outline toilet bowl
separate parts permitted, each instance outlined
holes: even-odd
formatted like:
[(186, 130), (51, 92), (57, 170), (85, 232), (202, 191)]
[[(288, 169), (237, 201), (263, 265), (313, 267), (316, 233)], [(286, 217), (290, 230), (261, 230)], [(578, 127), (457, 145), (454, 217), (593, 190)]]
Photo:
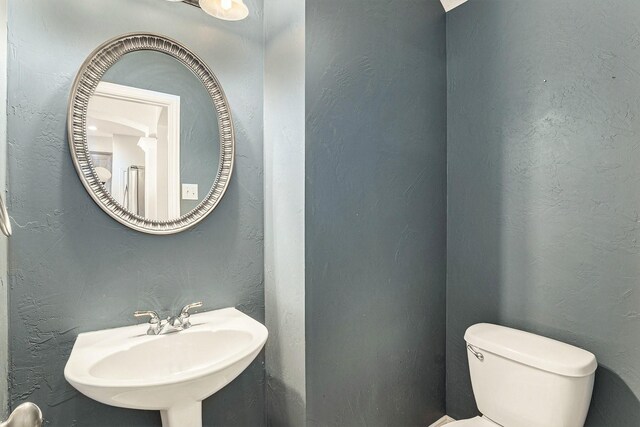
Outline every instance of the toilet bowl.
[(583, 427), (589, 407), (597, 365), (596, 358), (592, 353), (574, 346), (527, 332), (492, 324), (483, 323), (474, 325), (467, 329), (465, 336), (472, 386), (477, 406), (483, 416), (449, 423), (446, 427)]

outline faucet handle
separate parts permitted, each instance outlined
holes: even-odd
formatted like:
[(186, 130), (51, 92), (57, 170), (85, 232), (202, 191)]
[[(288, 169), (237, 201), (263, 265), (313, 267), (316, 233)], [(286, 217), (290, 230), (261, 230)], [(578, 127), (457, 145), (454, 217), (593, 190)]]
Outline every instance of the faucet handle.
[(135, 311), (134, 314), (135, 317), (140, 317), (149, 316), (150, 318), (149, 323), (152, 324), (160, 323), (160, 319), (159, 316), (156, 311)]
[(183, 307), (180, 314), (180, 317), (185, 318), (189, 317), (190, 313), (189, 314), (189, 310), (196, 308), (202, 307), (203, 306), (203, 302), (198, 302), (190, 304), (189, 304)]
[(157, 312), (153, 311), (137, 311), (133, 313), (135, 317), (141, 317), (148, 316), (150, 317), (149, 322), (149, 327), (147, 331), (147, 335), (158, 335), (160, 330), (161, 325), (161, 321)]
[(182, 322), (182, 327), (183, 329), (187, 329), (191, 327), (191, 324), (189, 319), (190, 315), (189, 310), (196, 308), (202, 307), (203, 303), (201, 302), (197, 302), (195, 303), (189, 304), (184, 307), (181, 311), (180, 316), (180, 318)]

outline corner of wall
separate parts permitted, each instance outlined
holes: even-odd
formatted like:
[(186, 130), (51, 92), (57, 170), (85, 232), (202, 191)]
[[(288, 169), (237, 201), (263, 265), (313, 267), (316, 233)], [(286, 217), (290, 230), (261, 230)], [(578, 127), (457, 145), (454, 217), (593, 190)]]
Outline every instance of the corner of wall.
[(469, 0), (441, 0), (441, 2), (446, 12), (447, 12), (459, 6)]
[[(0, 420), (5, 418), (8, 413), (8, 365), (9, 361), (8, 346), (8, 301), (7, 268), (8, 240), (4, 235), (0, 235)], [(5, 197), (7, 155), (6, 112), (7, 90), (7, 0), (0, 0), (0, 197)]]
[(264, 153), (265, 301), (265, 318), (270, 337), (266, 345), (266, 416), (268, 425), (291, 426), (302, 426), (306, 425), (305, 325), (305, 2), (293, 0), (273, 0), (265, 10), (264, 119)]

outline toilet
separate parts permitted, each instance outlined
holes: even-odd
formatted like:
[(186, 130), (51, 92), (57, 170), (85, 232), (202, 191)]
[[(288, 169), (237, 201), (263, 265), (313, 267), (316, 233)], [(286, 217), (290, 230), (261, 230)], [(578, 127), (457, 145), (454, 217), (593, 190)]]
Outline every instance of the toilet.
[(492, 324), (482, 323), (469, 327), (464, 336), (467, 346), (467, 353), (473, 391), (478, 408), (482, 416), (446, 424), (449, 427), (583, 427), (590, 403), (597, 364), (595, 356), (590, 352), (571, 345), (523, 331)]

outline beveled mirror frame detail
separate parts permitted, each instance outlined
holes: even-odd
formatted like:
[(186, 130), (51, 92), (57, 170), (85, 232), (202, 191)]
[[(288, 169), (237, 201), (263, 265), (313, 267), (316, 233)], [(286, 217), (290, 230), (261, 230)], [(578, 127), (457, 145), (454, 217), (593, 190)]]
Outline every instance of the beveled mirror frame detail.
[[(181, 232), (202, 221), (219, 203), (227, 188), (232, 174), (235, 148), (234, 129), (229, 105), (219, 82), (213, 73), (199, 57), (177, 42), (166, 37), (148, 33), (136, 33), (123, 35), (107, 41), (92, 52), (82, 65), (72, 87), (68, 115), (68, 135), (70, 150), (74, 165), (82, 183), (92, 198), (106, 213), (119, 222), (131, 228), (144, 233), (163, 235)], [(125, 54), (143, 50), (150, 50), (160, 52), (171, 56), (187, 67), (200, 80), (211, 97), (217, 114), (220, 133), (220, 161), (215, 180), (206, 197), (192, 210), (176, 219), (164, 221), (150, 220), (130, 212), (116, 201), (100, 182), (92, 162), (88, 147), (86, 118), (90, 99), (106, 71)]]

